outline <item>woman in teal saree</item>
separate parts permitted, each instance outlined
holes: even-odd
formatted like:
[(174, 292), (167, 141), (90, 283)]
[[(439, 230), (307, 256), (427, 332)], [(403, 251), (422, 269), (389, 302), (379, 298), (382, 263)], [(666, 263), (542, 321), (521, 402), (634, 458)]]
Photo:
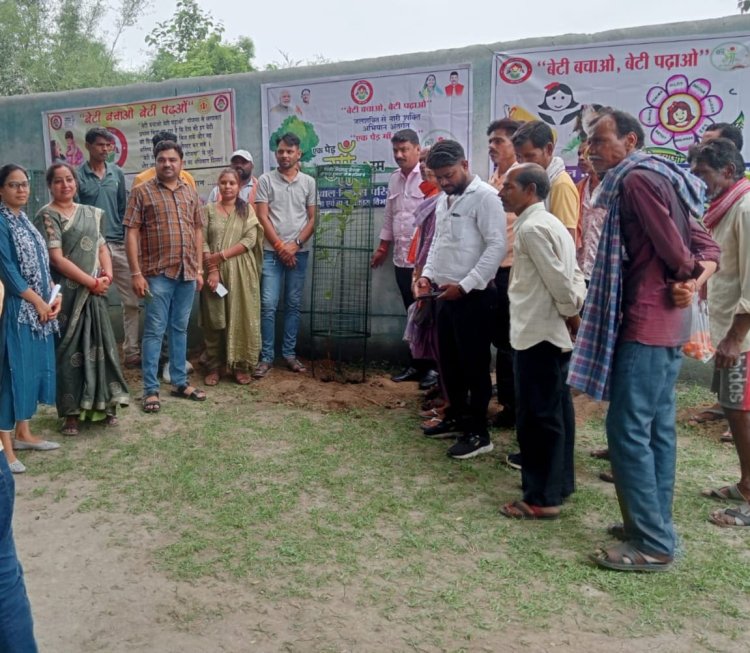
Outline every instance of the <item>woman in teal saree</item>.
[(60, 162), (51, 166), (46, 175), (52, 201), (40, 209), (35, 220), (35, 225), (46, 241), (50, 257), (50, 264), (57, 282), (63, 287), (63, 302), (59, 317), (60, 339), (57, 345), (57, 382), (56, 403), (59, 416), (64, 418), (62, 432), (66, 435), (78, 435), (81, 420), (100, 421), (111, 427), (117, 423), (116, 409), (129, 403), (128, 389), (120, 368), (117, 344), (110, 322), (106, 294), (112, 280), (112, 263), (99, 227), (104, 215), (100, 209), (74, 203), (77, 190), (76, 172), (69, 164)]

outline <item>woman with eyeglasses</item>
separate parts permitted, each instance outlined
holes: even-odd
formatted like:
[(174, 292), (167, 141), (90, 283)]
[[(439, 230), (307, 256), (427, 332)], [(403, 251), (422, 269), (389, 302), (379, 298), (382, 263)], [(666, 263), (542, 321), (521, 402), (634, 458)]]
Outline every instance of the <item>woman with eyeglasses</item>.
[(39, 210), (34, 223), (45, 241), (55, 277), (65, 291), (59, 318), (60, 339), (57, 345), (57, 414), (64, 419), (62, 434), (71, 436), (78, 435), (81, 422), (96, 422), (109, 426), (117, 425), (116, 409), (129, 403), (128, 389), (120, 367), (117, 345), (109, 317), (106, 295), (112, 280), (112, 261), (101, 231), (101, 223), (104, 219), (103, 211), (95, 207), (79, 204), (74, 201), (78, 188), (76, 170), (67, 162), (57, 162), (47, 170), (46, 179), (52, 201)]
[[(0, 168), (0, 279), (5, 289), (5, 300), (0, 322), (0, 441), (11, 470), (15, 473), (25, 472), (25, 466), (16, 457), (13, 450), (56, 450), (60, 445), (39, 438), (31, 434), (29, 423), (39, 403), (53, 404), (55, 396), (55, 349), (54, 336), (58, 331), (57, 316), (62, 305), (59, 294), (50, 304), (53, 283), (50, 276), (48, 255), (44, 241), (23, 211), (29, 196), (28, 174), (21, 166), (9, 164)], [(11, 431), (15, 427), (15, 441), (11, 442)]]

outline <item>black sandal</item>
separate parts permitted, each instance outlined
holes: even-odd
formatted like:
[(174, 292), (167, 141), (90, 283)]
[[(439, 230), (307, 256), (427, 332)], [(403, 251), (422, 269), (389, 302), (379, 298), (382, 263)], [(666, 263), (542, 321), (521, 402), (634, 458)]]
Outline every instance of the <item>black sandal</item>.
[(198, 388), (194, 387), (192, 391), (188, 393), (186, 391), (192, 386), (185, 384), (177, 387), (170, 392), (171, 396), (186, 399), (193, 401), (206, 401), (206, 393)]
[(158, 393), (154, 393), (147, 396), (144, 396), (142, 400), (142, 408), (143, 412), (148, 413), (158, 413), (160, 410), (160, 402)]

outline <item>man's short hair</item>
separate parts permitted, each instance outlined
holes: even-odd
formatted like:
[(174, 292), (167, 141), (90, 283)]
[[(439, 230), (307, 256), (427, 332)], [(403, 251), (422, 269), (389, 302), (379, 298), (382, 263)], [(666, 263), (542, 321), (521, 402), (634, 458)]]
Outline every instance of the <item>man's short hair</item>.
[(733, 177), (734, 181), (738, 181), (744, 177), (745, 169), (745, 164), (742, 156), (732, 140), (723, 137), (721, 138), (713, 139), (706, 142), (694, 145), (690, 150), (688, 156), (688, 162), (692, 166), (698, 163), (703, 163), (710, 168), (716, 171), (720, 171), (731, 163), (734, 167), (734, 173)]
[(180, 159), (182, 160), (184, 156), (182, 147), (176, 142), (172, 140), (162, 140), (155, 146), (154, 151), (154, 158), (156, 159), (161, 152), (168, 150), (175, 150), (178, 154)]
[(604, 107), (597, 111), (595, 118), (590, 122), (590, 131), (604, 118), (608, 117), (612, 119), (615, 125), (615, 130), (618, 137), (623, 138), (629, 133), (633, 133), (637, 136), (636, 149), (642, 148), (645, 142), (645, 133), (638, 119), (629, 113), (609, 107)]
[(715, 123), (707, 128), (705, 131), (718, 132), (721, 138), (729, 139), (735, 145), (738, 150), (742, 150), (744, 141), (741, 129), (735, 125), (724, 122)]
[(112, 133), (108, 130), (104, 128), (100, 127), (93, 127), (86, 132), (85, 137), (85, 142), (90, 145), (94, 143), (97, 138), (101, 138), (105, 139), (108, 143), (114, 141), (114, 137)]
[(403, 129), (398, 131), (392, 136), (391, 141), (392, 144), (403, 143), (408, 142), (419, 147), (419, 143), (420, 145), (418, 134), (414, 130), (410, 129)]
[(449, 73), (449, 77), (454, 75), (457, 76), (460, 74), (456, 71), (452, 71)]
[(511, 136), (520, 128), (523, 123), (506, 117), (506, 118), (499, 119), (491, 122), (487, 129), (487, 136), (490, 136), (494, 131), (499, 130), (504, 132)]
[(523, 124), (516, 130), (512, 137), (513, 146), (517, 148), (523, 146), (525, 143), (530, 141), (533, 147), (539, 149), (543, 149), (549, 144), (554, 142), (554, 136), (551, 128), (545, 123), (541, 121), (531, 121)]
[(167, 131), (160, 131), (152, 136), (152, 144), (154, 148), (162, 141), (170, 141), (176, 144), (177, 140), (177, 136), (175, 133)]
[(299, 137), (295, 134), (291, 132), (286, 133), (277, 137), (275, 143), (277, 147), (282, 142), (287, 146), (300, 148), (301, 141)]
[(549, 177), (545, 169), (539, 165), (534, 163), (527, 163), (517, 166), (515, 174), (515, 179), (524, 191), (533, 183), (535, 187), (535, 193), (540, 201), (544, 201), (548, 196), (550, 189)]
[(456, 141), (450, 140), (443, 140), (433, 145), (427, 157), (426, 163), (427, 167), (433, 170), (458, 164), (465, 160), (465, 152), (461, 144)]

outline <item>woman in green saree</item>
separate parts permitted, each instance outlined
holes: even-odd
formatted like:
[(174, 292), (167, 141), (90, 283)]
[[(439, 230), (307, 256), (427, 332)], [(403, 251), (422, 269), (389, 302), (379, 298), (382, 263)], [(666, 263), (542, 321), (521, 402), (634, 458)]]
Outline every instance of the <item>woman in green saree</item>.
[(117, 425), (116, 409), (129, 403), (128, 389), (120, 368), (117, 345), (110, 322), (106, 294), (112, 281), (112, 262), (99, 228), (104, 215), (100, 209), (75, 203), (77, 180), (75, 170), (67, 163), (61, 162), (52, 165), (47, 172), (46, 179), (53, 201), (40, 209), (35, 219), (35, 225), (47, 243), (51, 267), (58, 283), (63, 287), (63, 301), (59, 319), (60, 339), (57, 345), (57, 382), (56, 403), (59, 416), (64, 418), (62, 432), (66, 435), (78, 435), (81, 420), (102, 421), (108, 426)]
[[(251, 382), (250, 372), (257, 363), (261, 346), (260, 329), (260, 276), (262, 269), (263, 254), (262, 250), (263, 232), (252, 207), (239, 197), (240, 177), (233, 168), (226, 168), (219, 174), (219, 201), (206, 206), (207, 219), (204, 228), (204, 265), (207, 275), (201, 294), (201, 320), (206, 348), (206, 363), (208, 372), (204, 383), (209, 386), (218, 384), (224, 365), (231, 370), (237, 383), (244, 385)], [(228, 291), (225, 295), (221, 286)]]

